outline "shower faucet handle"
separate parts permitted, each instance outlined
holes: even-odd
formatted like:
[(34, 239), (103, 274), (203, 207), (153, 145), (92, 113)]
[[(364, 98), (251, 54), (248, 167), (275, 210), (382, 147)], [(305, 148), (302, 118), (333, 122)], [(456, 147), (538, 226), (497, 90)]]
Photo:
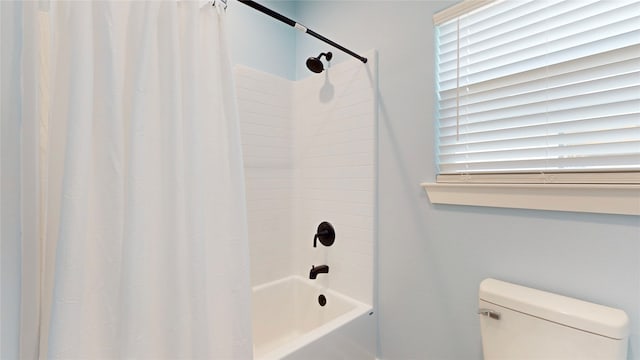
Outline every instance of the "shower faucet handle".
[(316, 233), (313, 240), (313, 248), (317, 247), (317, 240), (320, 240), (320, 243), (325, 246), (330, 246), (334, 243), (335, 239), (335, 232), (333, 226), (327, 222), (323, 222), (319, 224)]

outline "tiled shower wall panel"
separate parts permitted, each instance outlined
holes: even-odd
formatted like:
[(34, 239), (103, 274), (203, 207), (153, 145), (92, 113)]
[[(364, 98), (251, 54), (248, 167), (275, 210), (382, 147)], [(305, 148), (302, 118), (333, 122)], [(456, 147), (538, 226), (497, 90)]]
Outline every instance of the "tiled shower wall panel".
[[(376, 60), (374, 51), (366, 55), (370, 59), (366, 65), (354, 60), (331, 66), (324, 72), (295, 83), (293, 97), (293, 107), (294, 145), (296, 198), (294, 212), (294, 273), (307, 276), (312, 265), (329, 264), (329, 273), (319, 275), (316, 281), (323, 285), (372, 305), (373, 297), (375, 185), (377, 83), (375, 77)], [(312, 242), (317, 226), (321, 221), (328, 221), (335, 227), (336, 239), (333, 246), (312, 248)]]
[(292, 82), (288, 80), (254, 70), (247, 67), (237, 66), (234, 70), (235, 75), (246, 180), (246, 189), (251, 260), (251, 271), (252, 285), (258, 285), (292, 275), (292, 227), (293, 175), (292, 92)]

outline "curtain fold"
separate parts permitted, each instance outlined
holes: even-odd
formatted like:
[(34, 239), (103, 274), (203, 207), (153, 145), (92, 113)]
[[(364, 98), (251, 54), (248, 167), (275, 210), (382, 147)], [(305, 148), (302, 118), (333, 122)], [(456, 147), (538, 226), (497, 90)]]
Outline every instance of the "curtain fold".
[[(22, 252), (23, 264), (35, 264), (40, 270), (29, 281), (38, 291), (37, 301), (23, 291), (23, 309), (39, 310), (35, 320), (23, 312), (22, 355), (26, 358), (62, 358), (247, 359), (252, 358), (249, 263), (243, 172), (234, 93), (224, 31), (224, 13), (214, 7), (194, 1), (113, 1), (79, 2), (50, 2), (45, 20), (35, 21), (25, 33), (41, 34), (33, 28), (49, 28), (50, 33), (23, 37), (24, 48), (45, 49), (41, 63), (28, 65), (38, 70), (39, 91), (23, 92), (23, 103), (36, 102), (43, 116), (36, 115), (42, 135), (38, 138), (22, 130), (23, 141), (36, 143), (45, 150), (27, 163), (39, 174), (32, 187), (41, 196), (37, 220), (42, 230), (35, 243), (41, 250)], [(24, 18), (32, 19), (37, 3), (25, 4)]]

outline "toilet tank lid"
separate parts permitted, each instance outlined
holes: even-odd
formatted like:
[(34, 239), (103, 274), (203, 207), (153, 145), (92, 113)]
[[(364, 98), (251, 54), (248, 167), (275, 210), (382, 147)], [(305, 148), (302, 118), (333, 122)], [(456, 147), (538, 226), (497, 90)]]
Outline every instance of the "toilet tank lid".
[(527, 314), (568, 326), (615, 339), (624, 339), (628, 337), (629, 331), (629, 321), (626, 313), (621, 310), (576, 299), (489, 278), (482, 281), (480, 285), (479, 296), (481, 300)]

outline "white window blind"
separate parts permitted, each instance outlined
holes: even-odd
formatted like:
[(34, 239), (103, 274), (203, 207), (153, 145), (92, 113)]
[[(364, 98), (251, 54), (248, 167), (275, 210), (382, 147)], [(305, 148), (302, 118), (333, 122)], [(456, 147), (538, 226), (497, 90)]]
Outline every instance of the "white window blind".
[(438, 112), (438, 159), (440, 174), (491, 173), (633, 171), (640, 171), (640, 1), (539, 1), (511, 1), (495, 2), (466, 14), (436, 25)]

